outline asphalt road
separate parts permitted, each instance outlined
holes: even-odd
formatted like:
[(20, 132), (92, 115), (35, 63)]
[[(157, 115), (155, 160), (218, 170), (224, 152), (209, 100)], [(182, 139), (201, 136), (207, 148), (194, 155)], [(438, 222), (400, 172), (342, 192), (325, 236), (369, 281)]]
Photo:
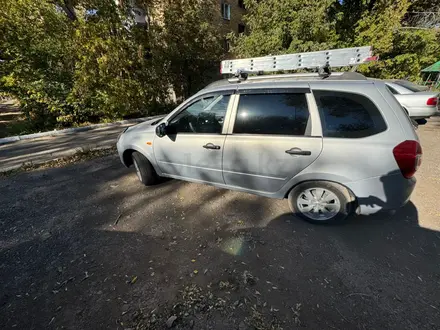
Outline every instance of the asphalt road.
[[(175, 329), (251, 329), (255, 328), (366, 329), (437, 329), (440, 322), (440, 209), (438, 202), (440, 195), (440, 126), (437, 120), (418, 130), (424, 150), (423, 166), (418, 173), (418, 185), (410, 203), (395, 214), (356, 218), (342, 226), (314, 226), (290, 216), (286, 202), (194, 184), (170, 180), (158, 186), (146, 188), (138, 184), (133, 170), (123, 168), (115, 155), (61, 168), (25, 173), (0, 180), (0, 329), (86, 329), (167, 328), (166, 321)], [(174, 323), (168, 318), (177, 315)]]

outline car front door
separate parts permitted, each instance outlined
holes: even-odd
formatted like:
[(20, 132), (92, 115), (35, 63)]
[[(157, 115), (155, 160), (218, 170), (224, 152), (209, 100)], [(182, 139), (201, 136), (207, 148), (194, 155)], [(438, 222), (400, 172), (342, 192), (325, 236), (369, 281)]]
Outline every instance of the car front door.
[(309, 88), (290, 88), (277, 90), (242, 89), (238, 91), (238, 105), (231, 114), (231, 125), (225, 143), (223, 168), (224, 178), (227, 185), (270, 194), (278, 192), (291, 179), (308, 166), (318, 157), (322, 149), (322, 136), (320, 127), (319, 114), (309, 112), (309, 106), (312, 96)]
[(225, 138), (223, 130), (226, 115), (232, 92), (206, 94), (196, 99), (168, 120), (167, 133), (164, 137), (156, 137), (153, 144), (155, 158), (158, 166), (163, 174), (171, 177), (193, 181), (216, 183), (224, 184), (222, 172), (222, 157)]

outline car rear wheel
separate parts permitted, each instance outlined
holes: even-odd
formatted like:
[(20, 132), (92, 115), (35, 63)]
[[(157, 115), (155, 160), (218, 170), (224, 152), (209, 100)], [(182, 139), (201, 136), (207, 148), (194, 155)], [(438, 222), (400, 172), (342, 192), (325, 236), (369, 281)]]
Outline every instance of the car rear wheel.
[(132, 157), (137, 176), (140, 182), (147, 186), (155, 184), (159, 182), (159, 177), (156, 172), (154, 168), (145, 156), (138, 152), (133, 152)]
[(292, 189), (288, 196), (289, 205), (292, 212), (299, 217), (309, 222), (320, 224), (339, 223), (344, 221), (352, 211), (352, 199), (346, 188), (330, 182), (313, 181), (300, 184)]

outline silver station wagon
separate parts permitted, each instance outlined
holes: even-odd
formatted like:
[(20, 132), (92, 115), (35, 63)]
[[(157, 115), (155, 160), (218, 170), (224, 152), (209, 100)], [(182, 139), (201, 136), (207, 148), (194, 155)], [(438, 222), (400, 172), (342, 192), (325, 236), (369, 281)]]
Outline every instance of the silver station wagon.
[(164, 118), (157, 118), (126, 129), (120, 136), (117, 143), (118, 153), (123, 164), (128, 167), (134, 164), (139, 180), (146, 185), (155, 185), (163, 177), (213, 185), (263, 196), (287, 200), (293, 214), (313, 223), (341, 222), (351, 214), (371, 214), (400, 207), (408, 201), (416, 183), (414, 175), (421, 162), (422, 151), (414, 128), (405, 112), (383, 82), (375, 80), (349, 80), (344, 74), (324, 79), (310, 75), (273, 75), (250, 77), (242, 81), (221, 80), (208, 86), (187, 100)]

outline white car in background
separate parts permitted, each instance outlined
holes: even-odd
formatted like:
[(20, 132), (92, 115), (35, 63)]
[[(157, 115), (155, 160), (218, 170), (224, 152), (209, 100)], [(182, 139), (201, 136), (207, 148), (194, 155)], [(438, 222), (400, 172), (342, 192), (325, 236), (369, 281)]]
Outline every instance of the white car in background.
[(439, 93), (434, 91), (427, 91), (423, 86), (419, 86), (404, 80), (397, 80), (393, 81), (385, 81), (388, 89), (396, 98), (410, 117), (420, 124), (427, 122), (424, 119), (440, 114), (438, 106), (439, 97)]

